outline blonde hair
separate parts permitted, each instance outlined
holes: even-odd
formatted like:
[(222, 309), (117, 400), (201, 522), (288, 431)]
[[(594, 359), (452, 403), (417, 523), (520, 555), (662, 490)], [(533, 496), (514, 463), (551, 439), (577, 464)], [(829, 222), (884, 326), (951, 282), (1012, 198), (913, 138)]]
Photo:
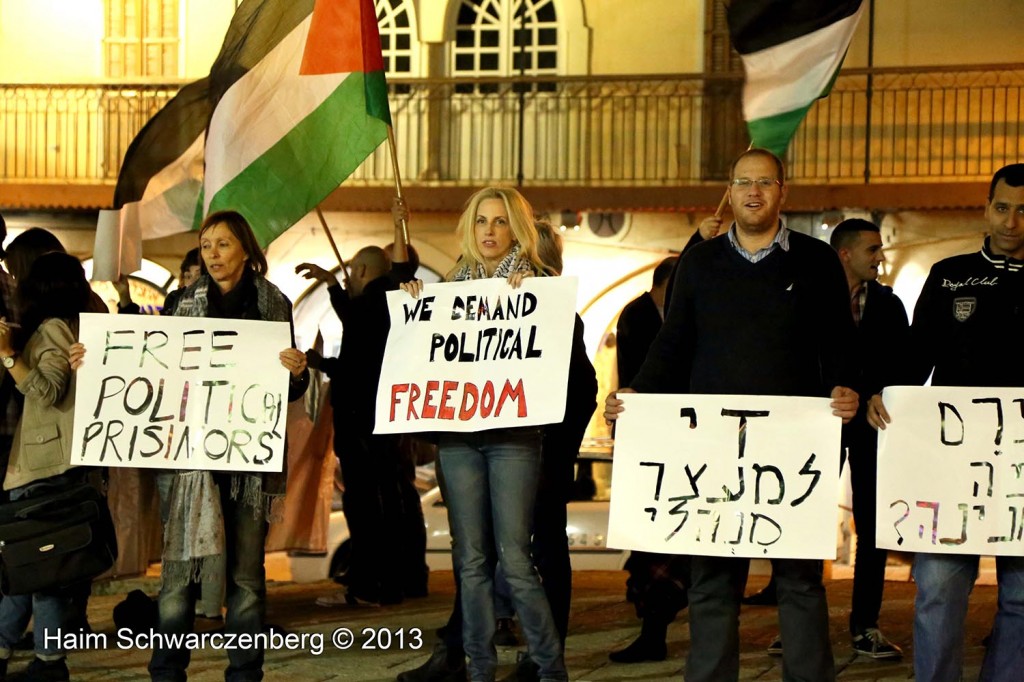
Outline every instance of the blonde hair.
[(470, 272), (475, 272), (478, 265), (484, 265), (484, 260), (476, 244), (475, 223), (480, 203), (490, 199), (498, 199), (503, 202), (507, 213), (514, 242), (519, 244), (520, 249), (519, 258), (520, 262), (528, 262), (536, 273), (545, 273), (547, 269), (538, 256), (538, 237), (534, 222), (533, 209), (527, 201), (516, 189), (509, 187), (488, 187), (475, 192), (467, 202), (466, 207), (459, 220), (457, 230), (461, 245), (461, 254), (460, 263), (470, 266)]
[(563, 266), (563, 241), (561, 236), (548, 221), (537, 221), (535, 225), (538, 235), (538, 255), (548, 270), (550, 274), (557, 276), (562, 274)]

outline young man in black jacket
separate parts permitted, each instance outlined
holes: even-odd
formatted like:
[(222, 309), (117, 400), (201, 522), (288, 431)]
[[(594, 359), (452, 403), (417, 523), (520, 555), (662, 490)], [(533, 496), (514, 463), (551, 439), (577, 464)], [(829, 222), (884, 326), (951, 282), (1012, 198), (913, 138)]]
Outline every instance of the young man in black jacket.
[(880, 231), (875, 224), (863, 219), (847, 219), (835, 227), (830, 240), (842, 263), (849, 291), (851, 311), (856, 326), (852, 388), (861, 396), (861, 404), (854, 419), (843, 428), (843, 444), (850, 470), (857, 541), (851, 610), (849, 624), (854, 652), (874, 658), (897, 659), (902, 656), (901, 649), (884, 638), (878, 627), (885, 577), (887, 551), (876, 547), (877, 434), (866, 421), (867, 400), (886, 386), (902, 384), (909, 339), (909, 324), (904, 305), (891, 288), (878, 283), (879, 267), (885, 259)]
[[(931, 373), (933, 386), (1024, 387), (1024, 367), (1014, 349), (1024, 333), (1024, 163), (1002, 167), (992, 178), (985, 214), (990, 231), (980, 251), (945, 259), (933, 265), (916, 305), (912, 330), (913, 353), (910, 365), (913, 383), (923, 383)], [(975, 555), (917, 553), (912, 571), (917, 587), (914, 629), (914, 669), (917, 682), (955, 682), (961, 679), (964, 653), (964, 628), (969, 596), (978, 573), (979, 557)], [(1000, 603), (979, 680), (986, 682), (1020, 681), (1024, 658), (1024, 557), (1001, 556), (996, 559)], [(870, 424), (881, 429), (891, 421), (879, 395), (871, 397), (867, 417)]]
[[(847, 421), (857, 413), (858, 397), (844, 382), (847, 347), (854, 332), (843, 272), (835, 253), (826, 243), (788, 230), (779, 217), (787, 190), (782, 162), (768, 151), (756, 149), (741, 154), (732, 166), (729, 196), (735, 220), (727, 235), (697, 245), (681, 258), (666, 320), (630, 390), (653, 393), (831, 396), (833, 413)], [(739, 611), (750, 562), (743, 558), (693, 556), (689, 595), (691, 642), (685, 673), (687, 682), (727, 682), (739, 678)], [(772, 559), (779, 595), (784, 678), (829, 682), (836, 677), (829, 636), (828, 613), (820, 561)], [(605, 418), (613, 421), (624, 408), (614, 392), (606, 401)]]

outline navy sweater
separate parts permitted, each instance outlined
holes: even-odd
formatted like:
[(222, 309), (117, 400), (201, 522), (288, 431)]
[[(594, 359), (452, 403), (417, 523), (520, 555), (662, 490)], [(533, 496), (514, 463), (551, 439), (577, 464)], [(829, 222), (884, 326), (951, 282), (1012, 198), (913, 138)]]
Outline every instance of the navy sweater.
[(739, 255), (726, 237), (698, 244), (681, 258), (665, 322), (631, 388), (644, 393), (675, 393), (828, 396), (835, 385), (848, 385), (847, 361), (854, 331), (845, 276), (837, 256), (827, 243), (791, 231), (789, 251), (778, 248), (760, 262), (752, 264)]

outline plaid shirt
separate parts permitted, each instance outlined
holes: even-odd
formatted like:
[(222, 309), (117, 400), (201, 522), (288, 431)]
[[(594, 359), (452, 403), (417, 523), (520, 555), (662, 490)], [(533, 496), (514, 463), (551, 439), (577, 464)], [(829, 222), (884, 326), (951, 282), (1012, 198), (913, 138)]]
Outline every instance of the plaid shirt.
[(856, 326), (859, 326), (866, 305), (867, 293), (867, 288), (866, 283), (862, 283), (851, 292), (851, 312)]
[[(6, 397), (6, 404), (0, 407), (2, 414), (0, 418), (0, 436), (13, 436), (21, 414), (21, 403), (14, 394), (17, 390), (13, 385), (13, 380), (4, 372), (0, 380), (8, 385), (0, 387), (0, 396)], [(18, 322), (19, 318), (14, 298), (15, 283), (12, 277), (7, 271), (0, 269), (0, 294), (2, 298), (8, 321)]]

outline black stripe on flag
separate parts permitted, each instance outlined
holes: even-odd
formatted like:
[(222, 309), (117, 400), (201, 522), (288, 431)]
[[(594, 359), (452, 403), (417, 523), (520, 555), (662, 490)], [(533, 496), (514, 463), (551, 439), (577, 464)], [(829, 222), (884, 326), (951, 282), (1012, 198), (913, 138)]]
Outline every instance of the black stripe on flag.
[(727, 7), (727, 15), (732, 45), (742, 55), (754, 53), (811, 33), (842, 20), (856, 13), (864, 0), (732, 0)]
[(314, 0), (244, 0), (232, 17), (221, 49), (211, 68), (209, 76), (186, 86), (147, 122), (128, 148), (120, 170), (114, 197), (114, 208), (119, 209), (126, 203), (140, 201), (151, 178), (182, 155), (206, 129), (215, 106), (226, 91), (252, 68), (312, 13)]

